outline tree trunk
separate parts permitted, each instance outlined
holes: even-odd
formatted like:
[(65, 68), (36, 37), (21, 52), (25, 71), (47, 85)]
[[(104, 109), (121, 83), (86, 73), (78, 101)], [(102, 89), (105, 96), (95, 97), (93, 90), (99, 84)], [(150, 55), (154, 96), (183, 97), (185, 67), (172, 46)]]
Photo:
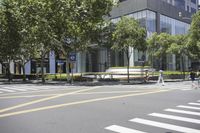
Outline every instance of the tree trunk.
[(42, 83), (45, 83), (45, 79), (44, 70), (44, 57), (45, 59), (44, 54), (42, 54), (41, 57), (41, 69), (42, 79)]
[(127, 73), (128, 83), (130, 83), (130, 77), (129, 72), (130, 64), (129, 51), (128, 49), (127, 54)]
[(111, 51), (112, 50), (108, 49), (108, 57), (107, 68), (111, 67)]
[(7, 68), (7, 70), (8, 82), (11, 82), (12, 80), (10, 69), (10, 61), (8, 61)]
[(185, 71), (184, 60), (184, 56), (183, 55), (181, 56), (182, 62), (181, 60), (182, 64), (181, 62), (182, 66), (183, 76), (183, 81), (185, 78)]
[(26, 82), (26, 78), (25, 69), (25, 64), (22, 64), (23, 77), (23, 81)]
[(163, 57), (161, 55), (160, 60), (159, 70), (162, 70), (163, 68), (162, 69), (163, 65)]
[(70, 83), (70, 75), (69, 68), (70, 70), (69, 65), (69, 54), (67, 54), (66, 61), (66, 74), (67, 82)]

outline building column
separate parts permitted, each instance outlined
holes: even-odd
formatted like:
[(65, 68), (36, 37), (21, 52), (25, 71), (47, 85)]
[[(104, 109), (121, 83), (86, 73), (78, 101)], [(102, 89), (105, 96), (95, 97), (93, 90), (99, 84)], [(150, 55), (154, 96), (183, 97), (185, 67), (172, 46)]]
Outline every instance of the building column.
[(55, 52), (53, 51), (52, 50), (49, 54), (49, 73), (51, 74), (55, 74), (56, 72), (56, 65)]
[(130, 47), (129, 50), (130, 55), (131, 53), (130, 60), (130, 66), (135, 66), (135, 59), (134, 54), (135, 56), (134, 51), (135, 51), (134, 48)]
[(174, 53), (172, 56), (172, 70), (175, 71), (176, 69), (176, 55)]
[(102, 48), (98, 51), (100, 51), (99, 54), (99, 61), (100, 65), (99, 66), (99, 70), (100, 72), (104, 72), (107, 68), (108, 63), (107, 54), (107, 50), (103, 48)]
[(118, 59), (119, 55), (119, 54), (116, 50), (115, 55), (115, 66), (119, 66), (119, 57)]
[(86, 53), (84, 53), (80, 52), (82, 53), (77, 53), (77, 62), (76, 60), (77, 64), (77, 72), (79, 73), (86, 72)]
[(160, 31), (160, 13), (157, 12), (156, 15), (156, 31), (159, 35)]
[(15, 66), (13, 61), (11, 61), (10, 64), (10, 73), (13, 74), (15, 73), (14, 68)]
[(26, 75), (30, 75), (31, 73), (31, 61), (30, 61), (26, 63), (25, 66), (25, 73)]

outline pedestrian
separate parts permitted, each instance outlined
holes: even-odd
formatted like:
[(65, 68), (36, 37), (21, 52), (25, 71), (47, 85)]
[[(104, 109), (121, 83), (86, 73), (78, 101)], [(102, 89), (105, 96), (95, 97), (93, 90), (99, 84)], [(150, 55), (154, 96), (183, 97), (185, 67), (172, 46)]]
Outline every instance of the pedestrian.
[(198, 89), (197, 88), (197, 87), (195, 83), (195, 72), (192, 70), (190, 73), (190, 78), (192, 82), (192, 88)]
[(164, 84), (163, 71), (164, 70), (160, 70), (159, 73), (159, 75), (157, 83), (160, 84), (158, 83), (162, 82), (162, 86), (166, 85)]
[(148, 82), (149, 80), (149, 71), (147, 70), (145, 70), (145, 75), (144, 82)]

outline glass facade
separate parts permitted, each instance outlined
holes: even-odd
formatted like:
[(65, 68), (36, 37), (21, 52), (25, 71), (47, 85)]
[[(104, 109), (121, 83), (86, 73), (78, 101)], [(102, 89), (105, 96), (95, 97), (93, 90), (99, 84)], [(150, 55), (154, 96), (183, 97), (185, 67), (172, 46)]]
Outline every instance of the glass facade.
[(175, 6), (180, 9), (185, 10), (185, 0), (174, 0), (174, 6)]
[[(148, 10), (144, 10), (142, 11), (136, 12), (126, 15), (126, 17), (134, 18), (135, 19), (139, 21), (140, 25), (146, 29), (147, 33), (147, 37), (151, 36), (155, 31), (156, 33), (156, 13), (152, 11)], [(135, 48), (131, 59), (132, 60), (132, 64), (137, 65), (141, 65), (140, 62), (141, 60), (145, 60), (143, 59), (146, 54), (146, 53), (141, 52), (136, 49)], [(116, 64), (112, 66), (121, 66), (122, 64), (126, 64), (125, 61), (125, 59), (120, 58), (120, 60), (116, 61), (116, 59), (112, 59), (114, 63), (110, 63), (112, 64)], [(120, 19), (119, 17), (111, 20), (113, 23), (117, 23)], [(120, 56), (123, 57), (123, 55)], [(119, 63), (116, 63), (117, 62)]]
[[(188, 32), (190, 25), (186, 23), (180, 21), (169, 17), (161, 14), (159, 19), (155, 17), (157, 16), (155, 12), (148, 10), (142, 10), (144, 11), (135, 12), (130, 14), (124, 15), (127, 17), (134, 18), (139, 21), (140, 25), (145, 28), (146, 28), (147, 33), (147, 37), (150, 37), (154, 32), (158, 32), (156, 30), (156, 28), (157, 20), (160, 20), (160, 25), (157, 25), (159, 28), (160, 26), (160, 32), (162, 32), (174, 35), (179, 34), (185, 34)], [(147, 54), (142, 52), (137, 50), (138, 49), (134, 49), (133, 54), (130, 61), (131, 61), (133, 66), (141, 65), (140, 62), (144, 60), (143, 58), (145, 55), (145, 59), (147, 62), (148, 58)], [(168, 62), (165, 67), (166, 68), (170, 70), (174, 70), (177, 68), (176, 64), (181, 64), (175, 62), (178, 61), (177, 57), (174, 55), (166, 55), (166, 61)], [(120, 58), (121, 59), (116, 61), (116, 58), (110, 59), (116, 62), (114, 63), (110, 63), (114, 65), (111, 66), (120, 66), (124, 64), (126, 64), (126, 59)], [(117, 23), (120, 19), (120, 17), (113, 19), (112, 20), (113, 23)], [(130, 50), (133, 50), (133, 48), (130, 48)], [(121, 57), (124, 57), (122, 54)], [(157, 64), (154, 65), (157, 66)]]
[[(137, 20), (138, 20), (141, 26), (146, 28), (147, 32), (148, 37), (149, 36), (154, 32), (156, 32), (156, 13), (152, 11), (147, 10), (143, 10), (143, 11), (132, 13), (125, 16), (128, 17), (133, 18)], [(116, 18), (115, 18), (111, 20), (113, 23), (117, 23), (120, 19), (120, 17)]]
[[(160, 31), (163, 32), (174, 35), (179, 34), (186, 34), (188, 32), (190, 25), (188, 24), (177, 20), (166, 16), (164, 15), (160, 15)], [(180, 71), (181, 64), (180, 66), (181, 62), (181, 61), (180, 57), (176, 57), (175, 55), (166, 55), (166, 61), (164, 61), (168, 63), (163, 66), (169, 70), (174, 70), (179, 69)], [(189, 61), (186, 61), (187, 59), (187, 57), (185, 57), (185, 59), (186, 63), (187, 62)], [(187, 63), (186, 64), (185, 62), (185, 66), (187, 66)]]
[(179, 9), (187, 11), (191, 13), (195, 13), (196, 12), (198, 8), (197, 7), (198, 3), (197, 0), (162, 0), (162, 1), (172, 5)]

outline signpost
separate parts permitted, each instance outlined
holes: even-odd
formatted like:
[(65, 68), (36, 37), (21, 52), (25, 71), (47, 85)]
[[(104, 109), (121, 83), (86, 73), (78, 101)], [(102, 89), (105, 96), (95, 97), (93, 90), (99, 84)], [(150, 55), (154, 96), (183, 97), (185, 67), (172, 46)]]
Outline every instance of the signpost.
[(71, 52), (69, 55), (70, 65), (71, 72), (72, 74), (72, 78), (71, 83), (73, 83), (73, 70), (74, 64), (76, 61), (76, 53), (75, 52)]

